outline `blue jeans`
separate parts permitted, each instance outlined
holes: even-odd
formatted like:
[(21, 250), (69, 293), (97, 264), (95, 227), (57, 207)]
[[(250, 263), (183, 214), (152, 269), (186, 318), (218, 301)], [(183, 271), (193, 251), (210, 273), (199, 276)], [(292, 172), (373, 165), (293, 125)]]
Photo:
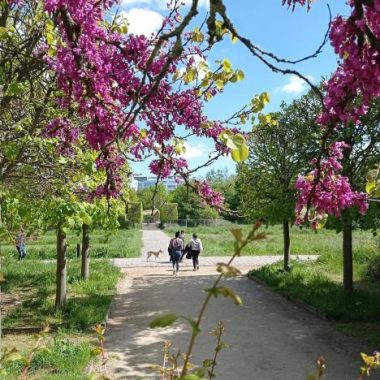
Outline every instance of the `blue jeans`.
[(180, 262), (182, 252), (180, 251), (172, 251), (172, 255), (171, 255), (173, 267), (173, 271), (175, 269), (178, 273), (179, 267), (179, 260)]
[(26, 256), (26, 248), (24, 244), (23, 244), (19, 246), (16, 246), (16, 248), (18, 252), (19, 256), (18, 255), (18, 260), (21, 260), (25, 258)]

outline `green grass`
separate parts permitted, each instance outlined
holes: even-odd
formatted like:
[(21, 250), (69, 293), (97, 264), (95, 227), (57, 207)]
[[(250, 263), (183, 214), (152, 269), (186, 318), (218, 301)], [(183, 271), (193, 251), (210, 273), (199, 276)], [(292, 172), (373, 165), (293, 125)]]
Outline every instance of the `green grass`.
[(46, 321), (53, 325), (59, 325), (64, 328), (69, 329), (82, 330), (87, 329), (104, 320), (114, 293), (120, 274), (119, 269), (105, 261), (91, 261), (90, 281), (81, 281), (79, 276), (80, 272), (80, 264), (78, 260), (68, 262), (68, 272), (67, 283), (68, 301), (63, 310), (57, 315), (54, 310), (55, 282), (55, 274), (56, 268), (55, 263), (47, 263), (31, 260), (18, 262), (11, 259), (5, 259), (2, 266), (6, 282), (2, 284), (2, 291), (19, 300), (21, 304), (7, 314), (3, 321), (3, 327), (14, 327), (39, 326)]
[[(316, 233), (307, 228), (292, 227), (290, 232), (291, 238), (291, 254), (319, 254), (328, 255), (335, 258), (336, 262), (334, 265), (339, 265), (342, 242), (342, 235), (332, 230), (328, 230), (324, 229)], [(175, 232), (180, 229), (185, 229), (186, 242), (190, 240), (194, 231), (203, 242), (205, 256), (222, 256), (231, 255), (233, 252), (234, 239), (230, 231), (231, 228), (241, 228), (246, 235), (252, 226), (231, 224), (230, 227), (226, 226), (220, 227), (205, 227), (201, 226), (196, 228), (169, 227), (164, 230), (169, 236), (173, 236)], [(254, 242), (246, 247), (243, 252), (243, 255), (282, 255), (283, 243), (282, 230), (281, 226), (271, 226), (267, 228), (261, 227), (261, 231), (267, 233), (267, 238), (263, 240)], [(353, 236), (354, 251), (359, 253), (360, 258), (371, 257), (378, 249), (370, 231), (366, 231), (354, 230)]]
[[(41, 379), (50, 380), (83, 380), (85, 377), (85, 370), (91, 358), (91, 350), (94, 348), (87, 342), (78, 343), (73, 341), (62, 334), (58, 334), (53, 340), (46, 345), (43, 350), (36, 352), (32, 359), (28, 374), (28, 379), (33, 380)], [(7, 375), (0, 377), (0, 379), (5, 379), (14, 380), (19, 379), (23, 369), (23, 365), (22, 361), (16, 361), (6, 365)], [(29, 351), (19, 352), (26, 357)]]
[[(90, 235), (91, 253), (91, 257), (95, 258), (132, 257), (136, 257), (140, 256), (141, 244), (141, 231), (133, 229), (121, 229), (114, 235), (107, 237), (104, 232), (97, 230), (93, 231)], [(34, 240), (28, 238), (26, 243), (27, 251), (27, 259), (54, 259), (56, 256), (56, 237), (54, 232), (50, 231)], [(69, 233), (67, 238), (68, 246), (68, 257), (72, 258), (76, 257), (76, 247), (77, 243), (81, 244), (81, 236), (74, 233)], [(12, 245), (2, 243), (0, 254), (7, 257), (13, 257), (17, 258), (17, 253), (16, 248)]]

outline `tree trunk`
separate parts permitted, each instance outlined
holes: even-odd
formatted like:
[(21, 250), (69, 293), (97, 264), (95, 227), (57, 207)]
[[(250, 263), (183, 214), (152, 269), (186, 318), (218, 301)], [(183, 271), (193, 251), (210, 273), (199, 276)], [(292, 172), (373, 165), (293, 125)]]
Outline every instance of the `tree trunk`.
[(60, 310), (66, 302), (66, 277), (67, 265), (66, 267), (67, 259), (66, 255), (67, 249), (66, 234), (59, 225), (57, 232), (57, 261), (56, 284), (56, 295), (55, 306), (56, 310)]
[(290, 268), (289, 262), (290, 260), (290, 239), (289, 226), (289, 222), (287, 219), (283, 221), (283, 233), (284, 253), (284, 270), (289, 272)]
[(349, 210), (347, 210), (342, 213), (343, 240), (343, 286), (345, 295), (351, 296), (353, 292), (353, 265), (352, 242), (352, 220), (351, 215)]
[(90, 242), (89, 227), (87, 224), (83, 224), (82, 227), (82, 249), (81, 254), (82, 258), (81, 269), (81, 277), (84, 281), (89, 279), (90, 271), (89, 264), (90, 246)]

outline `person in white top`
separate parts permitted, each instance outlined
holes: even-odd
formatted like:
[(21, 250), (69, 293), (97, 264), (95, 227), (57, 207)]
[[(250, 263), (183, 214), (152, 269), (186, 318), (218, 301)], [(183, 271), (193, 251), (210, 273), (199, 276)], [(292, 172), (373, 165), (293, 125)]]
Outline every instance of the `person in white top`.
[(193, 237), (190, 243), (191, 245), (191, 253), (193, 264), (194, 269), (192, 270), (199, 270), (199, 258), (198, 260), (199, 255), (203, 249), (202, 243), (195, 233), (194, 232)]

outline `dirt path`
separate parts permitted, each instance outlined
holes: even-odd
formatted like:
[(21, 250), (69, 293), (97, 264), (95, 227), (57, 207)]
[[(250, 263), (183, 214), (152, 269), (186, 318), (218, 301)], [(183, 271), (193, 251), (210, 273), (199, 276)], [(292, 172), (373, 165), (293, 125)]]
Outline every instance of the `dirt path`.
[[(359, 353), (361, 349), (369, 349), (337, 332), (333, 325), (314, 316), (243, 276), (237, 278), (224, 280), (223, 284), (234, 289), (243, 298), (243, 306), (237, 306), (229, 299), (219, 298), (213, 299), (206, 313), (191, 362), (199, 364), (204, 360), (212, 357), (215, 339), (209, 333), (220, 319), (224, 321), (226, 330), (223, 340), (232, 346), (221, 352), (216, 369), (217, 380), (241, 380), (245, 379), (276, 380), (305, 380), (307, 374), (314, 370), (316, 358), (322, 353), (326, 358), (328, 371), (326, 379), (337, 380), (350, 380), (357, 379), (359, 364)], [(152, 365), (162, 364), (162, 345), (165, 340), (172, 341), (172, 352), (186, 351), (190, 334), (190, 329), (186, 321), (180, 320), (169, 328), (149, 330), (148, 324), (155, 317), (163, 313), (171, 312), (189, 317), (195, 317), (205, 296), (204, 289), (210, 287), (216, 275), (215, 266), (202, 266), (202, 261), (199, 272), (193, 272), (190, 266), (183, 266), (179, 276), (173, 278), (169, 264), (159, 266), (128, 268), (123, 269), (125, 276), (119, 283), (118, 292), (111, 309), (106, 338), (106, 347), (109, 353), (118, 357), (109, 361), (107, 372), (111, 379), (160, 379), (159, 374), (151, 369)], [(245, 273), (253, 266), (241, 264), (240, 269)]]

